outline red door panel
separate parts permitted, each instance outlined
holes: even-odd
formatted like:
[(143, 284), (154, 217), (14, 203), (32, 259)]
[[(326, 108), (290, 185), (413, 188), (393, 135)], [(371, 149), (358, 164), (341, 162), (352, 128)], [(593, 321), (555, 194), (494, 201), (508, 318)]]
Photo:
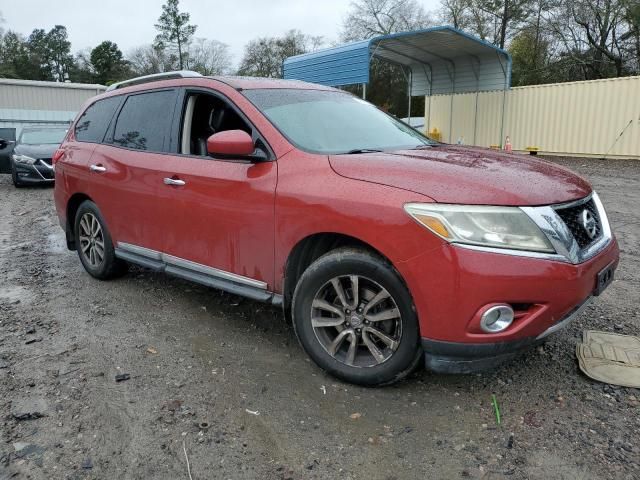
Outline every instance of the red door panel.
[(98, 145), (92, 155), (89, 167), (90, 171), (88, 193), (102, 212), (115, 244), (123, 242), (155, 250), (162, 251), (163, 228), (159, 220), (159, 211), (156, 197), (163, 181), (163, 176), (156, 168), (166, 155), (148, 152), (137, 151), (105, 145)]
[(273, 286), (274, 236), (274, 200), (277, 177), (277, 162), (248, 163), (182, 156), (166, 156), (158, 169), (164, 171), (164, 177), (185, 181), (184, 186), (162, 185), (158, 197), (158, 206), (161, 212), (165, 253), (197, 263), (265, 282), (271, 290)]

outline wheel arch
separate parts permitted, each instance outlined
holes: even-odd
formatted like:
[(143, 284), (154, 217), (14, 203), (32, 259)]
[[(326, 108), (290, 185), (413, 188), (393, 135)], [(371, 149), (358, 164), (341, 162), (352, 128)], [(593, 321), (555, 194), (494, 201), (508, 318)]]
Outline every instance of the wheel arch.
[(93, 201), (86, 193), (74, 193), (68, 200), (66, 208), (66, 224), (65, 229), (67, 246), (69, 250), (76, 250), (74, 228), (76, 214), (78, 209), (83, 202), (88, 200)]
[[(378, 249), (366, 242), (356, 237), (347, 234), (335, 232), (317, 232), (306, 236), (298, 241), (290, 251), (284, 266), (283, 297), (283, 304), (286, 312), (289, 312), (294, 291), (299, 279), (308, 266), (316, 260), (327, 253), (336, 249), (344, 247), (351, 247), (363, 249), (375, 255), (392, 266), (393, 264), (389, 258)], [(402, 276), (397, 272), (403, 282)]]

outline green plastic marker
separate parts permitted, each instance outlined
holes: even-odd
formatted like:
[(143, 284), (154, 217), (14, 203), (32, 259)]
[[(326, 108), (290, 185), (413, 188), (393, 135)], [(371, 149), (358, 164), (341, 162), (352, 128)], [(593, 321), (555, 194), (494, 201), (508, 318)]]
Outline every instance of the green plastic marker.
[(492, 394), (492, 403), (494, 407), (495, 414), (497, 423), (499, 426), (501, 423), (501, 419), (500, 412), (497, 400), (495, 394)]

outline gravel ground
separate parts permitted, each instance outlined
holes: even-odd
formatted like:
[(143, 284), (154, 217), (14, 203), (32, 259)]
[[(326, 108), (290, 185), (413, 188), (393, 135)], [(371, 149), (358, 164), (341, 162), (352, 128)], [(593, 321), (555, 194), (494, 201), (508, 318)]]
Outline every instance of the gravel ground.
[[(436, 478), (539, 479), (640, 478), (640, 391), (597, 383), (580, 374), (573, 350), (584, 328), (640, 335), (640, 163), (575, 159), (556, 160), (587, 176), (602, 196), (621, 246), (622, 258), (615, 282), (572, 326), (515, 361), (489, 373), (467, 376), (442, 376), (420, 371), (398, 385), (377, 389), (360, 388), (331, 379), (308, 361), (278, 309), (136, 268), (119, 281), (99, 282), (85, 274), (75, 253), (67, 251), (54, 211), (51, 188), (14, 189), (7, 175), (0, 179), (0, 478), (58, 479), (113, 478), (189, 479), (187, 455), (192, 479), (304, 479), (308, 478), (381, 479)], [(502, 410), (502, 423), (498, 427), (490, 402), (494, 393)], [(130, 374), (129, 380), (115, 382), (118, 374)]]

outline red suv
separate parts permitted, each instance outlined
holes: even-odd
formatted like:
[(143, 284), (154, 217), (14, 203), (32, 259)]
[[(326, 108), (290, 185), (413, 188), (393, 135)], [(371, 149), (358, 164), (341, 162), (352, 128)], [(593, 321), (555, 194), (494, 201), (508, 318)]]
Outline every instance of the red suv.
[(408, 126), (347, 92), (308, 83), (254, 78), (204, 77), (188, 72), (175, 72), (121, 83), (87, 102), (55, 156), (55, 197), (57, 210), (70, 249), (76, 249), (87, 273), (101, 280), (121, 275), (129, 262), (284, 308), (304, 349), (321, 368), (349, 382), (367, 385), (387, 384), (406, 376), (423, 358), (428, 368), (440, 372), (467, 372), (493, 366), (564, 326), (610, 283), (620, 255), (600, 199), (585, 180), (558, 166), (524, 156), (434, 142)]

